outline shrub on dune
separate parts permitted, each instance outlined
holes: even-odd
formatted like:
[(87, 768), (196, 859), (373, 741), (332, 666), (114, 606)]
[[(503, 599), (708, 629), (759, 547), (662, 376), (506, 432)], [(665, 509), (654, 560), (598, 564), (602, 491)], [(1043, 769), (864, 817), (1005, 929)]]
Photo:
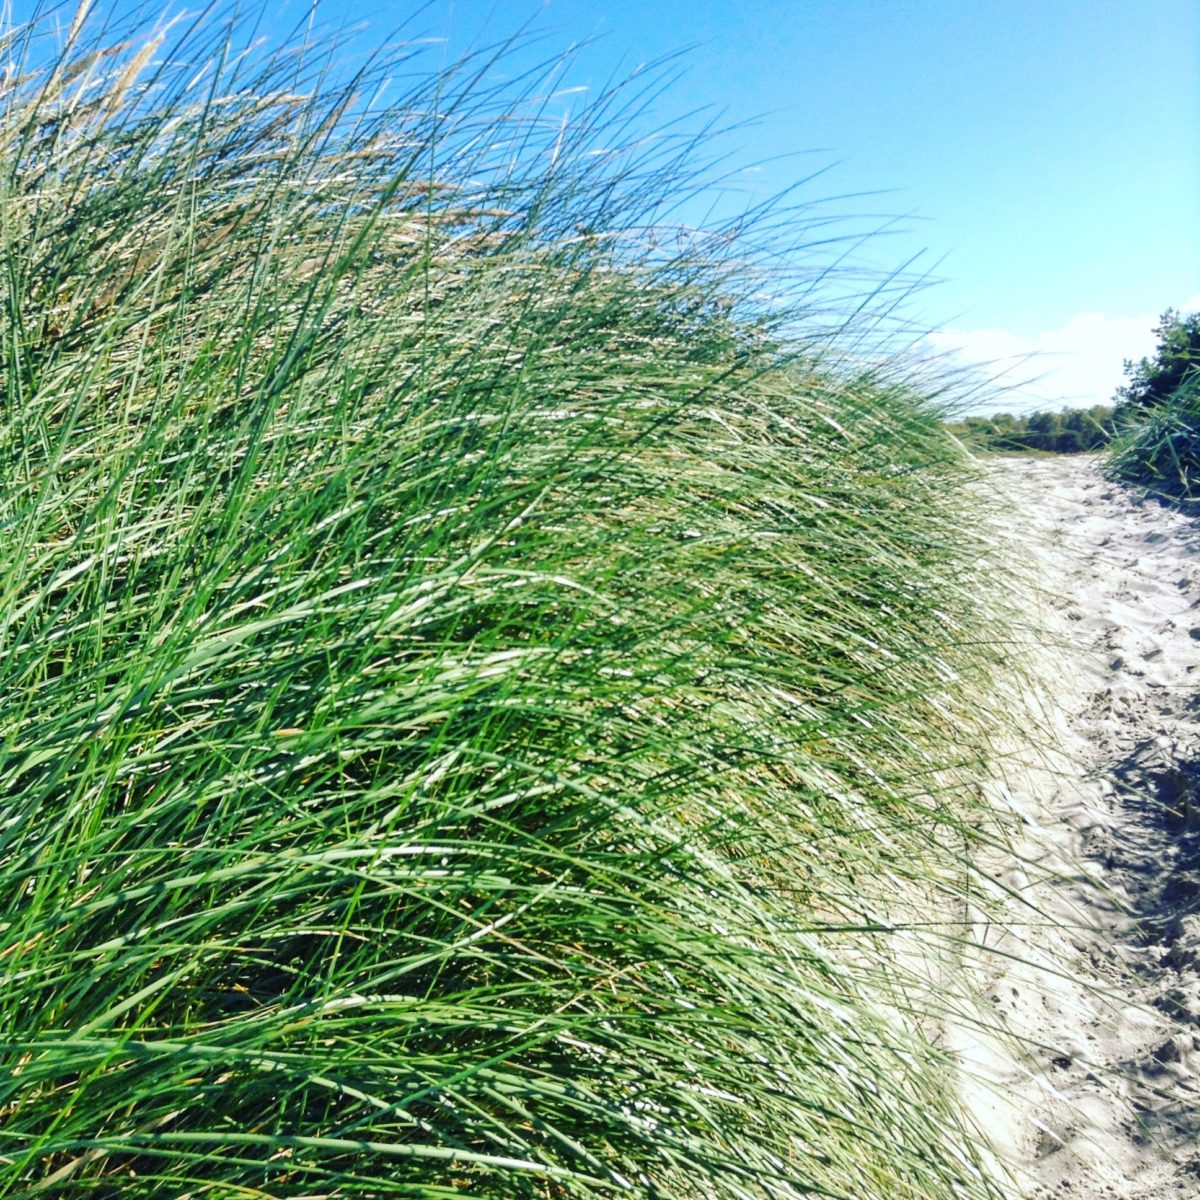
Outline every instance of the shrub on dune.
[(1200, 473), (1200, 313), (1183, 315), (1170, 308), (1161, 317), (1154, 331), (1158, 340), (1154, 355), (1126, 365), (1127, 384), (1117, 391), (1116, 425), (1119, 435), (1108, 461), (1109, 472), (1116, 478), (1140, 484), (1162, 496), (1177, 499), (1195, 497)]
[(888, 933), (918, 893), (957, 903), (964, 843), (982, 817), (965, 785), (982, 744), (972, 720), (980, 613), (964, 581), (979, 551), (962, 529), (961, 465), (936, 411), (904, 381), (818, 353), (752, 298), (762, 281), (719, 243), (696, 238), (669, 256), (636, 230), (678, 179), (672, 151), (591, 154), (620, 102), (606, 96), (564, 136), (513, 122), (467, 62), (378, 113), (356, 103), (377, 77), (330, 89), (311, 45), (240, 59), (196, 27), (170, 46), (105, 49), (81, 24), (57, 59), (10, 81), (0, 120), (5, 252), (3, 470), (0, 882), (0, 1191), (9, 1196), (742, 1196), (945, 1197), (995, 1194), (979, 1171), (924, 1021), (939, 1005), (891, 949)]
[(1162, 496), (1178, 499), (1195, 498), (1200, 480), (1200, 376), (1194, 376), (1160, 404), (1135, 414), (1126, 412), (1123, 433), (1115, 446), (1107, 464), (1109, 472), (1117, 478), (1141, 485)]

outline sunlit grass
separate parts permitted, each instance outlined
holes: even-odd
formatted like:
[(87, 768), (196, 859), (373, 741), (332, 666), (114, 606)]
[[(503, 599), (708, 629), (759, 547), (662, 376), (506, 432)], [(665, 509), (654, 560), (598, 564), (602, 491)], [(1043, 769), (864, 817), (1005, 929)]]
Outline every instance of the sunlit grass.
[(7, 86), (0, 130), (4, 274), (1, 537), (0, 1194), (16, 1196), (835, 1197), (928, 1200), (996, 1194), (980, 1176), (929, 1029), (940, 1002), (891, 948), (891, 929), (935, 898), (930, 954), (956, 933), (966, 851), (983, 814), (969, 785), (983, 744), (974, 718), (985, 657), (959, 459), (930, 404), (895, 369), (855, 367), (793, 334), (795, 313), (762, 308), (762, 255), (695, 236), (667, 254), (642, 220), (687, 180), (672, 140), (593, 154), (627, 119), (619, 89), (562, 130), (514, 119), (477, 60), (422, 83), (386, 111), (363, 108), (388, 64), (338, 91), (315, 45), (239, 59), (201, 25), (153, 51), (99, 49), (84, 25), (56, 62)]
[(1195, 499), (1200, 491), (1200, 388), (1193, 377), (1157, 406), (1121, 410), (1125, 425), (1107, 461), (1107, 468), (1112, 477), (1141, 485), (1159, 496), (1171, 499)]

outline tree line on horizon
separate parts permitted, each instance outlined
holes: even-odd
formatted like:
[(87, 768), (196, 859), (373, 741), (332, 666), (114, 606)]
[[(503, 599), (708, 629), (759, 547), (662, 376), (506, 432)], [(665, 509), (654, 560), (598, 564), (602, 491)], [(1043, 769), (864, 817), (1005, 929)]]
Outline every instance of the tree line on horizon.
[(1101, 449), (1110, 442), (1113, 431), (1114, 407), (1095, 405), (1085, 409), (1065, 408), (1058, 412), (1038, 411), (1028, 414), (996, 413), (988, 417), (970, 416), (949, 424), (951, 431), (974, 448), (997, 452), (1022, 452), (1079, 453)]

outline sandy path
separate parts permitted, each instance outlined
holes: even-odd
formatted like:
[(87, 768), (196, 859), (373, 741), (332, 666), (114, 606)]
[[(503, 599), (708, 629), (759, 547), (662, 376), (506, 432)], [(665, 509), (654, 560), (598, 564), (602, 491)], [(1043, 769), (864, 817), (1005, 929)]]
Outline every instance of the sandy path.
[(989, 1019), (1001, 1018), (1016, 1040), (960, 1035), (967, 1099), (1013, 1168), (1013, 1195), (1143, 1200), (1194, 1200), (1200, 1193), (1200, 712), (1200, 530), (1195, 521), (1103, 480), (1092, 458), (998, 458), (989, 467), (992, 484), (1017, 510), (1003, 535), (1030, 574), (1031, 621), (1054, 646), (1050, 651), (1018, 651), (1037, 662), (1041, 683), (1027, 688), (1039, 754), (1018, 748), (996, 768), (995, 801), (1016, 810), (1024, 833), (1020, 860), (994, 855), (986, 864), (1011, 891), (1006, 913), (1025, 927), (999, 936), (983, 901), (975, 914), (975, 981)]

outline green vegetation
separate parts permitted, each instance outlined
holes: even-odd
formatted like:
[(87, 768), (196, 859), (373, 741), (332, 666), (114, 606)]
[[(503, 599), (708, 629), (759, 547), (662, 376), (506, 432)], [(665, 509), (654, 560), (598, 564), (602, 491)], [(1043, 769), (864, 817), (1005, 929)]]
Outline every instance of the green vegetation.
[(1116, 417), (1121, 434), (1110, 459), (1110, 469), (1116, 477), (1139, 483), (1165, 496), (1192, 499), (1200, 489), (1200, 313), (1185, 316), (1168, 308), (1155, 330), (1159, 342), (1153, 357), (1126, 363), (1127, 384), (1117, 392)]
[(990, 417), (969, 417), (950, 423), (950, 430), (973, 448), (984, 451), (1005, 452), (1039, 451), (1053, 453), (1075, 453), (1098, 450), (1109, 443), (1114, 409), (1098, 405), (1087, 409), (1064, 409), (1058, 413), (1042, 411), (1020, 416), (1008, 413), (997, 413)]
[(1134, 410), (1155, 408), (1167, 403), (1200, 374), (1200, 313), (1182, 315), (1174, 309), (1166, 309), (1154, 330), (1158, 343), (1153, 357), (1141, 359), (1137, 364), (1126, 360), (1125, 367), (1128, 384), (1117, 390), (1115, 398), (1121, 406)]
[(646, 232), (686, 178), (677, 139), (619, 144), (645, 79), (601, 97), (567, 127), (489, 86), (480, 61), (421, 82), (385, 112), (360, 105), (397, 64), (379, 61), (342, 92), (329, 82), (330, 57), (302, 44), (258, 60), (211, 36), (211, 18), (159, 50), (91, 44), (86, 21), (54, 63), (17, 70), (0, 109), (4, 244), (0, 716), (0, 1195), (166, 1200), (173, 1197), (829, 1197), (928, 1200), (997, 1196), (958, 1117), (937, 1032), (952, 997), (931, 979), (961, 933), (971, 845), (993, 822), (972, 785), (990, 718), (982, 695), (988, 627), (959, 450), (898, 368), (862, 368), (786, 336), (798, 314), (760, 307), (769, 246)]

